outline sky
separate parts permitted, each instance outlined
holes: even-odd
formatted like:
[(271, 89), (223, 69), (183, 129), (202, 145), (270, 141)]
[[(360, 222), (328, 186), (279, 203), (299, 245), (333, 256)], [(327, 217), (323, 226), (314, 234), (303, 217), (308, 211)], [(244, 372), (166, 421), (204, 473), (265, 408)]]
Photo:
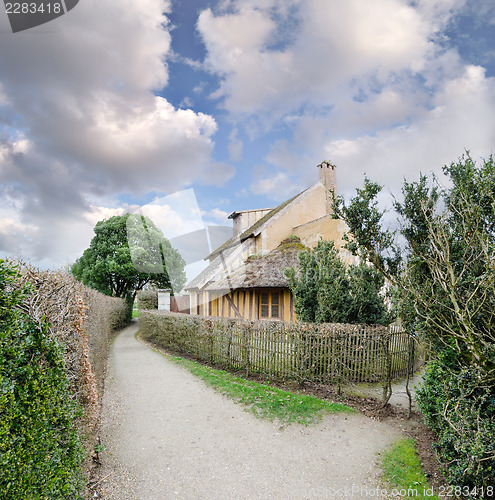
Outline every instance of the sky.
[(123, 0), (80, 0), (76, 7), (51, 22), (25, 31), (12, 34), (5, 11), (0, 11), (0, 257), (17, 256), (43, 268), (62, 268), (74, 262), (90, 244), (95, 223), (111, 216), (138, 211), (158, 217), (166, 236), (174, 237), (208, 225), (231, 225), (227, 216), (235, 210), (272, 207), (317, 182), (317, 164), (326, 159), (337, 166), (338, 193), (349, 198), (366, 176), (384, 185), (387, 193), (399, 193), (403, 179), (416, 180), (421, 173), (441, 173), (442, 166), (457, 160), (467, 149), (478, 162), (492, 154), (495, 143), (495, 3), (491, 0)]

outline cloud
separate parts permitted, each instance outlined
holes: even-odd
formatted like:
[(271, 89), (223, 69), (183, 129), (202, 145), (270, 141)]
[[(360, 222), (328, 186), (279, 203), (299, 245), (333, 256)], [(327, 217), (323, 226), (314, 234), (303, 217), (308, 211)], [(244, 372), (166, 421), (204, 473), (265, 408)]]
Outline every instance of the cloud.
[[(213, 117), (187, 109), (176, 109), (164, 98), (153, 93), (168, 84), (167, 57), (171, 56), (171, 41), (166, 14), (172, 9), (169, 0), (123, 0), (116, 3), (109, 0), (84, 0), (77, 8), (46, 26), (3, 37), (0, 57), (0, 184), (8, 187), (17, 204), (15, 223), (37, 228), (41, 239), (36, 255), (41, 258), (53, 248), (48, 239), (61, 242), (60, 254), (65, 247), (69, 253), (74, 246), (64, 236), (69, 224), (85, 226), (94, 211), (89, 200), (113, 196), (122, 191), (142, 195), (149, 191), (172, 192), (193, 182), (213, 184), (233, 175), (232, 166), (212, 162), (211, 157), (217, 125)], [(0, 29), (8, 32), (7, 16), (1, 16)], [(0, 201), (0, 208), (8, 202), (5, 198)]]
[(189, 96), (186, 96), (181, 102), (179, 106), (181, 108), (190, 108), (194, 106), (194, 104), (192, 100)]
[(229, 135), (229, 142), (228, 146), (229, 154), (231, 161), (240, 161), (242, 157), (243, 142), (238, 136), (238, 129), (235, 127)]
[(205, 213), (205, 216), (214, 220), (218, 223), (219, 222), (221, 222), (227, 225), (228, 225), (232, 224), (228, 221), (229, 212), (227, 212), (217, 208), (214, 208)]
[(343, 139), (328, 141), (325, 145), (325, 154), (335, 162), (344, 172), (340, 177), (344, 191), (349, 191), (362, 183), (364, 173), (393, 189), (396, 193), (403, 178), (416, 179), (420, 171), (424, 173), (434, 172), (441, 175), (441, 167), (456, 160), (467, 150), (471, 150), (474, 159), (486, 158), (492, 153), (495, 142), (495, 118), (491, 110), (495, 109), (495, 78), (485, 78), (484, 69), (476, 66), (467, 66), (463, 75), (454, 80), (446, 82), (444, 86), (435, 96), (432, 109), (410, 125), (403, 125), (382, 130), (373, 135), (363, 135), (353, 139)]
[(0, 247), (6, 252), (12, 254), (24, 254), (28, 249), (27, 244), (35, 242), (38, 236), (38, 228), (34, 226), (19, 223), (14, 217), (0, 217)]
[(184, 234), (194, 232), (203, 229), (204, 225), (200, 210), (194, 190), (190, 188), (159, 198), (148, 204), (141, 206), (129, 207), (131, 213), (138, 213), (150, 218), (155, 224), (164, 234), (167, 239), (172, 239)]
[[(273, 112), (277, 117), (291, 109), (296, 110), (305, 103), (333, 105), (341, 96), (349, 95), (349, 82), (358, 87), (361, 80), (373, 80), (378, 84), (385, 82), (393, 73), (421, 71), (436, 49), (431, 41), (439, 28), (438, 21), (432, 22), (421, 15), (421, 10), (402, 0), (378, 0), (372, 3), (362, 0), (350, 0), (346, 2), (329, 2), (325, 0), (293, 1), (291, 10), (282, 2), (233, 2), (227, 12), (214, 13), (209, 9), (202, 12), (198, 21), (198, 29), (208, 50), (208, 55), (205, 62), (212, 72), (221, 77), (221, 84), (215, 95), (223, 98), (225, 107), (232, 113), (245, 114)], [(280, 43), (278, 30), (287, 24), (293, 26), (291, 33), (283, 33), (286, 43)], [(438, 6), (437, 11), (448, 11), (447, 1)]]
[[(272, 171), (264, 170), (262, 171), (258, 171), (257, 177), (250, 187), (251, 191), (254, 195), (264, 195), (271, 199), (278, 201), (282, 201), (302, 190), (299, 185), (296, 184), (287, 173), (278, 171), (275, 175)], [(316, 175), (314, 181), (312, 184), (316, 182)]]
[(259, 173), (250, 187), (253, 193), (266, 195), (278, 201), (316, 181), (315, 166), (324, 159), (337, 164), (339, 189), (348, 192), (362, 183), (364, 173), (397, 189), (405, 177), (417, 176), (419, 171), (440, 171), (443, 165), (455, 160), (468, 148), (474, 155), (487, 156), (491, 153), (495, 139), (494, 101), (495, 83), (478, 63), (473, 64), (463, 58), (449, 29), (464, 15), (490, 24), (494, 11), (489, 1), (480, 3), (480, 13), (475, 14), (471, 4), (465, 0), (391, 0), (334, 2), (326, 0), (269, 0), (231, 0), (216, 10), (207, 9), (200, 15), (197, 27), (207, 49), (204, 65), (221, 80), (214, 97), (220, 98), (225, 109), (255, 137), (284, 130), (270, 146), (264, 160), (275, 167), (275, 173)]

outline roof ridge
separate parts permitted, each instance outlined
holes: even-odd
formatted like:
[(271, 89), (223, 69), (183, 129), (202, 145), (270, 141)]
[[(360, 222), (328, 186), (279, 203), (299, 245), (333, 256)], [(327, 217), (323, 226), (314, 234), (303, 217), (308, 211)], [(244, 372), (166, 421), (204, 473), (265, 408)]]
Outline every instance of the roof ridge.
[(251, 233), (260, 227), (291, 203), (293, 201), (314, 186), (310, 186), (304, 190), (287, 200), (282, 203), (273, 209), (261, 218), (240, 234), (228, 240), (223, 244), (208, 255), (205, 260), (229, 247), (235, 240), (239, 240), (241, 242), (249, 237)]

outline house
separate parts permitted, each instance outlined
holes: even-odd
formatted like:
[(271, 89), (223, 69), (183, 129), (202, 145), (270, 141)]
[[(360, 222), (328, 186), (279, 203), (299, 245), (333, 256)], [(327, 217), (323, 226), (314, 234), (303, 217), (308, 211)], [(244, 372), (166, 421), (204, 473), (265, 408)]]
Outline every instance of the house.
[(263, 319), (294, 321), (295, 317), (293, 299), (283, 270), (289, 266), (298, 267), (298, 253), (305, 248), (312, 248), (321, 240), (332, 240), (347, 262), (353, 258), (343, 248), (343, 236), (347, 228), (343, 221), (331, 219), (332, 192), (336, 193), (336, 167), (325, 161), (318, 165), (319, 179), (317, 183), (276, 207), (269, 209), (235, 211), (229, 217), (233, 222), (233, 237), (207, 256), (211, 264), (185, 286), (190, 295), (190, 313), (195, 314), (248, 319), (252, 320)]

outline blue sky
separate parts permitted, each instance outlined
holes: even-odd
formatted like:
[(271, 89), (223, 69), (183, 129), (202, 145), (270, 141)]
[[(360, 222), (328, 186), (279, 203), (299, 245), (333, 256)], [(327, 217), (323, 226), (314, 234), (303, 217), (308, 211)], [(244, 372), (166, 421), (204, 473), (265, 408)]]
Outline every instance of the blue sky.
[(388, 192), (398, 193), (403, 178), (416, 179), (420, 172), (437, 172), (468, 150), (476, 160), (492, 154), (495, 141), (495, 5), (492, 0), (160, 0), (83, 0), (69, 13), (45, 25), (17, 34), (10, 33), (6, 13), (0, 14), (0, 256), (17, 255), (43, 267), (60, 267), (74, 261), (89, 244), (96, 221), (147, 205), (151, 214), (160, 206), (163, 228), (195, 229), (199, 220), (189, 221), (189, 211), (166, 205), (164, 196), (193, 188), (203, 223), (228, 224), (226, 216), (234, 210), (272, 207), (317, 181), (316, 165), (326, 159), (337, 165), (338, 192), (349, 197), (366, 175), (384, 184)]

